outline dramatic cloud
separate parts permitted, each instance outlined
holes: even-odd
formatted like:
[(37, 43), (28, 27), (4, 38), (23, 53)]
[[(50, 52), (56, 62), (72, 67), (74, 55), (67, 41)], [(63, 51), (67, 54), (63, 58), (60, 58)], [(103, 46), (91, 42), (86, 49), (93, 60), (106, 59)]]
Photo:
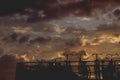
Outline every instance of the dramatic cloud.
[[(84, 50), (89, 54), (91, 54), (95, 52), (97, 53), (101, 52), (106, 53), (106, 52), (111, 53), (112, 51), (105, 50), (104, 46), (106, 44), (110, 46), (106, 46), (111, 49), (111, 47), (116, 49), (113, 49), (113, 52), (120, 52), (118, 49), (119, 48), (120, 36), (119, 13), (120, 7), (118, 2), (111, 0), (107, 1), (89, 0), (52, 0), (54, 1), (49, 0), (43, 1), (45, 0), (37, 0), (31, 1), (31, 2), (27, 1), (21, 1), (22, 7), (18, 5), (18, 7), (14, 8), (10, 7), (9, 10), (6, 10), (1, 13), (2, 14), (4, 13), (4, 17), (3, 15), (1, 15), (0, 20), (0, 48), (1, 48), (0, 52), (1, 56), (8, 54), (15, 54), (18, 56), (23, 58), (28, 61), (28, 59), (32, 60), (39, 59), (51, 59), (58, 57), (67, 50), (70, 51), (79, 52), (80, 50)], [(12, 4), (15, 5), (11, 2), (10, 5)], [(81, 49), (76, 49), (79, 48)]]
[(23, 43), (28, 42), (29, 38), (28, 34), (27, 36), (23, 36), (19, 39), (19, 43)]
[(119, 36), (120, 32), (120, 25), (118, 24), (119, 25), (115, 24), (110, 24), (112, 25), (101, 25), (97, 27), (97, 31), (95, 32), (99, 33), (104, 34), (106, 33), (116, 35), (118, 34)]
[[(119, 5), (119, 1), (116, 2), (115, 0), (104, 1), (92, 0), (69, 0), (71, 1), (67, 0), (45, 0), (47, 1), (41, 0), (34, 0), (26, 1), (22, 0), (16, 1), (18, 0), (14, 0), (8, 1), (10, 0), (5, 0), (0, 3), (1, 14), (7, 14), (11, 13), (20, 12), (20, 14), (24, 14), (24, 20), (26, 16), (27, 20), (28, 21), (32, 22), (42, 18), (42, 19), (45, 18), (45, 19), (52, 18), (56, 19), (67, 16), (71, 14), (78, 16), (87, 15), (87, 16), (91, 15), (92, 12), (96, 9), (100, 9), (104, 10), (105, 8), (106, 7), (110, 5)], [(19, 18), (19, 14), (15, 17)], [(118, 13), (118, 9), (115, 13), (116, 14)]]
[(35, 38), (35, 39), (30, 41), (30, 43), (43, 43), (43, 44), (50, 41), (52, 39), (48, 38), (39, 37)]

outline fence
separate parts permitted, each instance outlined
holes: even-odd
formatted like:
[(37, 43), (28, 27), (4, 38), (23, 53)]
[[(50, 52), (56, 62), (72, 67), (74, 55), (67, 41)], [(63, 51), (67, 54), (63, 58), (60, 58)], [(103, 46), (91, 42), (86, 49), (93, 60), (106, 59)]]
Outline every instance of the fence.
[(21, 62), (17, 63), (16, 74), (16, 80), (48, 80), (46, 79), (55, 80), (120, 80), (120, 60), (101, 60), (101, 61), (97, 59), (94, 61), (84, 61), (80, 59), (79, 61), (67, 61), (69, 60), (63, 61), (48, 61), (32, 62)]

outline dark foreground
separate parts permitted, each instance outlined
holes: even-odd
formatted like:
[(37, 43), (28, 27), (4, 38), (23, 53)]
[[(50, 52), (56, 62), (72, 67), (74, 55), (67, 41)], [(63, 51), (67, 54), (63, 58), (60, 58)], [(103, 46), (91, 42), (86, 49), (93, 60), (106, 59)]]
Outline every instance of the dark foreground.
[(48, 61), (32, 62), (23, 62), (17, 63), (16, 78), (16, 80), (94, 80), (92, 79), (97, 80), (120, 80), (120, 60), (107, 60), (109, 61), (103, 60), (101, 61), (96, 59), (95, 61), (82, 61), (81, 59), (78, 61), (67, 61), (69, 60), (63, 61), (52, 61), (46, 62)]

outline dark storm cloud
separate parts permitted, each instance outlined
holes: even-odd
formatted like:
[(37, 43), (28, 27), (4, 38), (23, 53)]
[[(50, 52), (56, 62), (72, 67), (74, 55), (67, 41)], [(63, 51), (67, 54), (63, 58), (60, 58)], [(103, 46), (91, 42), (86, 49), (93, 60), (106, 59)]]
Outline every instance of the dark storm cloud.
[(11, 32), (11, 33), (5, 36), (4, 35), (1, 41), (8, 43), (13, 43), (17, 42), (20, 43), (24, 43), (28, 42), (29, 38), (29, 35), (23, 34), (19, 34), (15, 32)]
[(29, 38), (29, 36), (27, 35), (20, 37), (18, 41), (20, 42), (18, 43), (23, 43), (28, 42)]
[(18, 36), (16, 33), (13, 33), (10, 35), (11, 39), (16, 40)]
[(3, 37), (2, 40), (8, 42), (15, 42), (17, 39), (18, 35), (17, 34), (13, 32), (14, 33), (12, 33), (8, 35)]
[(68, 47), (81, 46), (82, 46), (82, 41), (81, 43), (80, 38), (75, 38), (77, 39), (72, 39), (68, 41), (65, 42), (66, 46)]
[(96, 32), (97, 32), (100, 33), (98, 32), (105, 34), (120, 34), (120, 25), (114, 24), (109, 25), (105, 24), (106, 25), (99, 25), (97, 28)]
[(0, 47), (0, 55), (4, 53), (4, 49)]
[(113, 13), (114, 15), (120, 17), (120, 9), (115, 9)]
[(44, 44), (50, 42), (51, 38), (50, 37), (46, 38), (42, 37), (38, 37), (30, 41), (31, 44), (39, 43), (40, 44)]
[[(118, 5), (119, 3), (119, 1), (113, 0), (108, 0), (110, 1), (106, 0), (102, 1), (96, 0), (2, 0), (0, 4), (0, 14), (8, 14), (12, 12), (21, 12), (21, 14), (28, 14), (29, 16), (28, 21), (33, 22), (31, 21), (39, 20), (42, 16), (42, 18), (44, 17), (48, 19), (49, 18), (60, 18), (66, 16), (70, 15), (68, 14), (73, 14), (78, 16), (85, 15), (90, 15), (92, 11), (96, 8), (101, 9), (106, 9), (104, 8), (111, 4)], [(34, 10), (31, 12), (28, 11), (27, 13), (25, 10), (26, 8), (30, 8)], [(39, 11), (42, 10), (44, 14), (43, 16), (42, 14), (40, 18), (39, 16)]]

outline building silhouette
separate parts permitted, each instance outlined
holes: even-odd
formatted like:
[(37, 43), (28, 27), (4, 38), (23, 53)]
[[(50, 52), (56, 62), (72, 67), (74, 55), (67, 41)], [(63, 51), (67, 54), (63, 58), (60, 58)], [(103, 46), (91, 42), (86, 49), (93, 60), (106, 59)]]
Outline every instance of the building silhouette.
[[(99, 60), (96, 54), (96, 60), (94, 61), (85, 61), (80, 58), (79, 57), (79, 61), (72, 61), (68, 60), (68, 55), (66, 55), (66, 60), (64, 61), (47, 61), (31, 62), (21, 62), (17, 63), (16, 74), (16, 80), (120, 80), (120, 60)], [(79, 63), (76, 65), (74, 65), (76, 67), (76, 71), (73, 71), (73, 65), (71, 63)]]

